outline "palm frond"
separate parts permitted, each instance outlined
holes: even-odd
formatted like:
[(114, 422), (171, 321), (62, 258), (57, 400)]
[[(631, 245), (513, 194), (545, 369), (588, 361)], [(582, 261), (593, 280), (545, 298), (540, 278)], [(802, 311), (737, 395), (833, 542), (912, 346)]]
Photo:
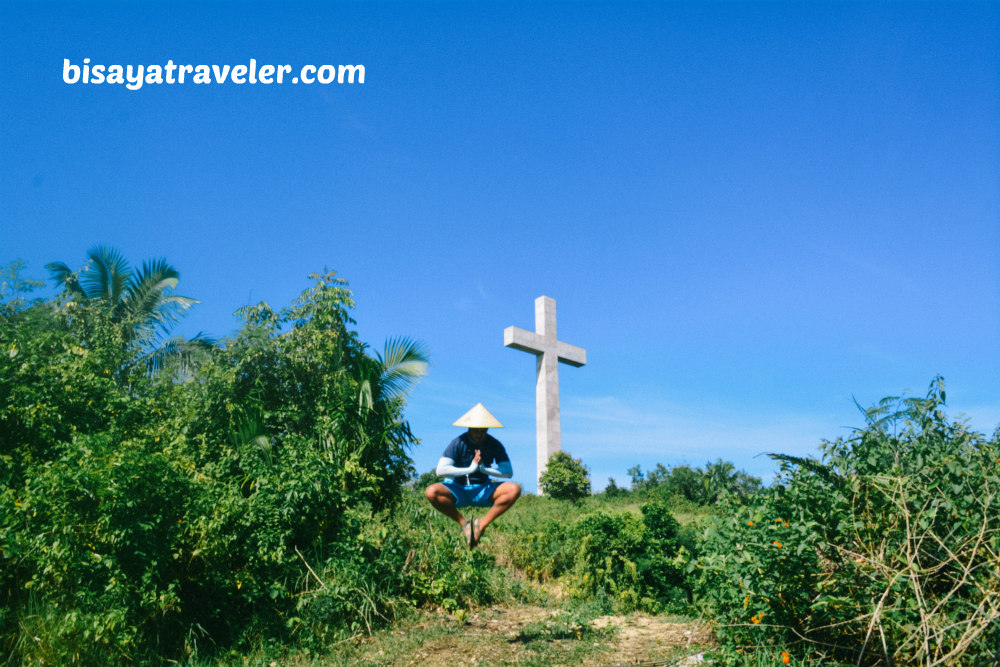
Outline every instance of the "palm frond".
[(88, 298), (104, 300), (111, 309), (119, 302), (128, 289), (131, 276), (131, 269), (127, 260), (117, 249), (106, 245), (99, 245), (88, 250), (88, 262), (81, 271), (81, 288)]
[(425, 347), (422, 343), (406, 337), (391, 338), (385, 343), (383, 353), (376, 355), (381, 368), (379, 383), (382, 395), (388, 399), (401, 398), (413, 387), (420, 378), (426, 375), (429, 362), (429, 356)]
[(259, 408), (250, 410), (245, 414), (236, 420), (235, 427), (229, 434), (229, 440), (235, 449), (240, 450), (246, 447), (259, 449), (269, 465), (273, 465), (271, 439), (265, 426), (263, 413)]
[(360, 384), (358, 394), (359, 409), (364, 410), (370, 410), (374, 407), (374, 403), (371, 382), (368, 380), (363, 380)]
[(773, 460), (778, 461), (785, 468), (795, 466), (817, 475), (826, 481), (837, 485), (841, 484), (845, 481), (834, 471), (832, 467), (812, 458), (799, 457), (791, 455), (774, 453), (766, 453), (767, 456)]
[(77, 274), (70, 269), (64, 262), (50, 262), (44, 266), (48, 270), (51, 279), (55, 284), (64, 288), (72, 295), (86, 297), (86, 296), (80, 284)]
[(165, 334), (197, 300), (169, 293), (178, 284), (179, 272), (162, 258), (151, 261), (144, 261), (142, 267), (131, 277), (128, 290), (118, 307), (117, 314), (119, 320), (133, 322), (137, 327), (160, 328)]
[(168, 340), (161, 346), (147, 353), (142, 360), (146, 367), (148, 374), (154, 375), (166, 369), (172, 370), (175, 375), (183, 377), (189, 375), (201, 364), (208, 360), (212, 354), (219, 349), (217, 340), (200, 332), (195, 336), (189, 339), (177, 337)]

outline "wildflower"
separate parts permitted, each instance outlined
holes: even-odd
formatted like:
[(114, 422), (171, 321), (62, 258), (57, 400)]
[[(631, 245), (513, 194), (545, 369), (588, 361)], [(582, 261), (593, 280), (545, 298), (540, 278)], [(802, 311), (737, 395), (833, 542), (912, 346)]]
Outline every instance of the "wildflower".
[(778, 541), (774, 541), (773, 544), (778, 548), (782, 548), (782, 544)]
[(786, 527), (789, 527), (789, 523), (787, 521), (782, 524)]
[(752, 521), (748, 521), (748, 526), (753, 526), (754, 524), (754, 522)]
[(790, 656), (788, 652), (782, 652), (781, 654), (781, 658), (783, 663), (788, 664), (790, 661)]

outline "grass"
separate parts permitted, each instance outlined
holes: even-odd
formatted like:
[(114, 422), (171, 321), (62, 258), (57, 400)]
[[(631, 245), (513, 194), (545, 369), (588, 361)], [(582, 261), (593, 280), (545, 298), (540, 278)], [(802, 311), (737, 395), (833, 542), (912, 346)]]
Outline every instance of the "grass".
[[(209, 663), (221, 667), (312, 667), (332, 665), (383, 666), (450, 665), (533, 666), (576, 665), (589, 666), (676, 660), (705, 648), (712, 643), (709, 628), (694, 618), (679, 616), (611, 615), (608, 601), (594, 600), (583, 602), (567, 595), (559, 578), (533, 577), (518, 568), (514, 554), (520, 537), (552, 525), (553, 518), (566, 527), (595, 512), (640, 512), (640, 507), (654, 498), (592, 496), (576, 504), (528, 494), (490, 528), (480, 549), (493, 556), (507, 584), (501, 588), (504, 597), (489, 607), (465, 608), (410, 609), (394, 622), (370, 635), (360, 634), (318, 649), (285, 653), (281, 646), (260, 647), (246, 655), (233, 654)], [(418, 490), (405, 503), (412, 510), (397, 514), (397, 531), (444, 529), (447, 536), (452, 524), (436, 514), (423, 518), (414, 510), (426, 504)], [(674, 515), (682, 525), (695, 524), (712, 510), (676, 501)], [(457, 527), (453, 537), (459, 542)]]
[[(496, 526), (502, 530), (528, 530), (555, 516), (568, 525), (574, 523), (581, 518), (599, 511), (606, 512), (631, 512), (638, 515), (642, 505), (653, 501), (665, 499), (653, 494), (630, 494), (613, 498), (607, 498), (600, 494), (588, 497), (576, 503), (552, 499), (548, 497), (525, 493), (517, 502), (515, 508), (498, 520)], [(683, 526), (696, 522), (713, 514), (715, 508), (694, 504), (680, 498), (673, 497), (667, 499), (674, 517)]]

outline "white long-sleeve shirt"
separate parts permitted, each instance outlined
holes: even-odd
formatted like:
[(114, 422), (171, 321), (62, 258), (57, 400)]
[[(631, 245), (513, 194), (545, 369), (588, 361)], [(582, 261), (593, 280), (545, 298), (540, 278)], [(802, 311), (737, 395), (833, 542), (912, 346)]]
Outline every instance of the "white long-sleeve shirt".
[(472, 474), (478, 472), (494, 477), (508, 479), (513, 476), (512, 466), (510, 461), (497, 462), (493, 468), (474, 463), (466, 468), (459, 468), (455, 466), (455, 462), (451, 458), (445, 457), (441, 457), (437, 465), (436, 474), (442, 477), (450, 477), (454, 478)]

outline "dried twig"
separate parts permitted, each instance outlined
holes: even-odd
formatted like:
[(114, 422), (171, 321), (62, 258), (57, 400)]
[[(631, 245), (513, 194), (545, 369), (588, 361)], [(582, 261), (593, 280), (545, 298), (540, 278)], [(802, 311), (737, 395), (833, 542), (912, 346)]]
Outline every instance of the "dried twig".
[(325, 589), (326, 587), (325, 583), (321, 580), (302, 555), (297, 546), (295, 546), (294, 549), (297, 554), (304, 564), (308, 570), (320, 585), (322, 589)]

